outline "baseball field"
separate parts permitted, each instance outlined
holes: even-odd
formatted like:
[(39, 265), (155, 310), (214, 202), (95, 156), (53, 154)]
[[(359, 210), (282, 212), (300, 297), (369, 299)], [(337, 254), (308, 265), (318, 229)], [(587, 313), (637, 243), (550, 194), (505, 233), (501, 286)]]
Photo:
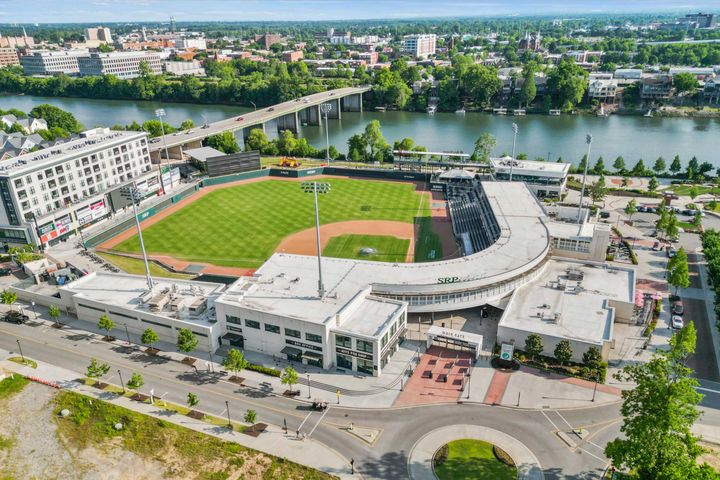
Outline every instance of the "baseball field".
[[(194, 200), (161, 219), (143, 225), (143, 235), (146, 249), (151, 256), (171, 258), (181, 261), (203, 263), (226, 267), (257, 268), (276, 251), (312, 254), (316, 252), (313, 195), (302, 191), (298, 181), (266, 180), (208, 190)], [(330, 192), (319, 196), (319, 206), (324, 255), (331, 256), (393, 262), (414, 261), (430, 261), (442, 258), (442, 241), (431, 225), (431, 196), (412, 183), (332, 178), (321, 179), (330, 185)], [(108, 244), (113, 252), (138, 253), (140, 249), (138, 236), (133, 236)]]

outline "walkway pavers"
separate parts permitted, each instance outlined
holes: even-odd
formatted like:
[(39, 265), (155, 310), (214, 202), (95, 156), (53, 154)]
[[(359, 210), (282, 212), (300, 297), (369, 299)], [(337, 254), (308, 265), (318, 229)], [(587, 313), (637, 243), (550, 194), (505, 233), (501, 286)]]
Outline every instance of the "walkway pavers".
[(472, 357), (469, 353), (432, 346), (421, 356), (420, 361), (412, 376), (406, 383), (403, 390), (395, 401), (394, 406), (409, 406), (434, 403), (457, 402), (464, 385), (466, 375), (470, 372)]
[(518, 480), (544, 480), (544, 475), (540, 463), (530, 449), (517, 439), (503, 432), (486, 427), (471, 425), (453, 425), (431, 431), (419, 440), (413, 447), (410, 453), (408, 463), (408, 472), (411, 480), (436, 480), (433, 470), (433, 458), (436, 451), (445, 444), (453, 440), (464, 439), (473, 439), (482, 440), (498, 446), (508, 453), (515, 463), (518, 469)]
[(493, 375), (491, 382), (486, 394), (483, 402), (489, 404), (500, 404), (504, 395), (505, 391), (510, 380), (511, 373), (498, 370), (496, 370)]

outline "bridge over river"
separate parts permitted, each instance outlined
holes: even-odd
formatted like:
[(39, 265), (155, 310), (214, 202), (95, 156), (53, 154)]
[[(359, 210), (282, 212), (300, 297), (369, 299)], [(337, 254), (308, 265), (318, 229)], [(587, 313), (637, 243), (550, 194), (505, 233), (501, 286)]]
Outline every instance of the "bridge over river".
[(247, 113), (186, 130), (182, 130), (152, 139), (150, 145), (151, 158), (156, 163), (165, 158), (176, 159), (183, 159), (183, 149), (201, 147), (203, 140), (210, 136), (229, 131), (233, 132), (241, 130), (244, 139), (254, 129), (265, 129), (275, 128), (279, 131), (286, 130), (297, 132), (299, 125), (321, 125), (322, 119), (321, 105), (326, 103), (331, 106), (327, 114), (328, 119), (340, 119), (342, 111), (362, 111), (362, 94), (370, 90), (371, 86), (358, 86), (338, 89), (317, 93)]

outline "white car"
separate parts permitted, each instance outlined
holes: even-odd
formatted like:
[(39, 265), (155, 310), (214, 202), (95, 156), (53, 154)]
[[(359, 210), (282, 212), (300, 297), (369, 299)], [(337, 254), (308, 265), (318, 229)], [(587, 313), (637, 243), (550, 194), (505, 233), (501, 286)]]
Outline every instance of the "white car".
[(677, 315), (672, 315), (671, 320), (671, 325), (673, 329), (682, 329), (684, 326), (683, 318), (681, 316)]

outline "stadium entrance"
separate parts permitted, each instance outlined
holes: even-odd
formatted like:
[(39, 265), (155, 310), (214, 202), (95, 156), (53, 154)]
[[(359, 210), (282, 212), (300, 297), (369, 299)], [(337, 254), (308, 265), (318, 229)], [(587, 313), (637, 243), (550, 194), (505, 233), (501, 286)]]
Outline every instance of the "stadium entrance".
[(435, 326), (431, 326), (427, 332), (427, 348), (429, 349), (432, 345), (436, 345), (447, 348), (455, 348), (472, 353), (475, 359), (479, 358), (482, 348), (483, 336), (467, 332)]

